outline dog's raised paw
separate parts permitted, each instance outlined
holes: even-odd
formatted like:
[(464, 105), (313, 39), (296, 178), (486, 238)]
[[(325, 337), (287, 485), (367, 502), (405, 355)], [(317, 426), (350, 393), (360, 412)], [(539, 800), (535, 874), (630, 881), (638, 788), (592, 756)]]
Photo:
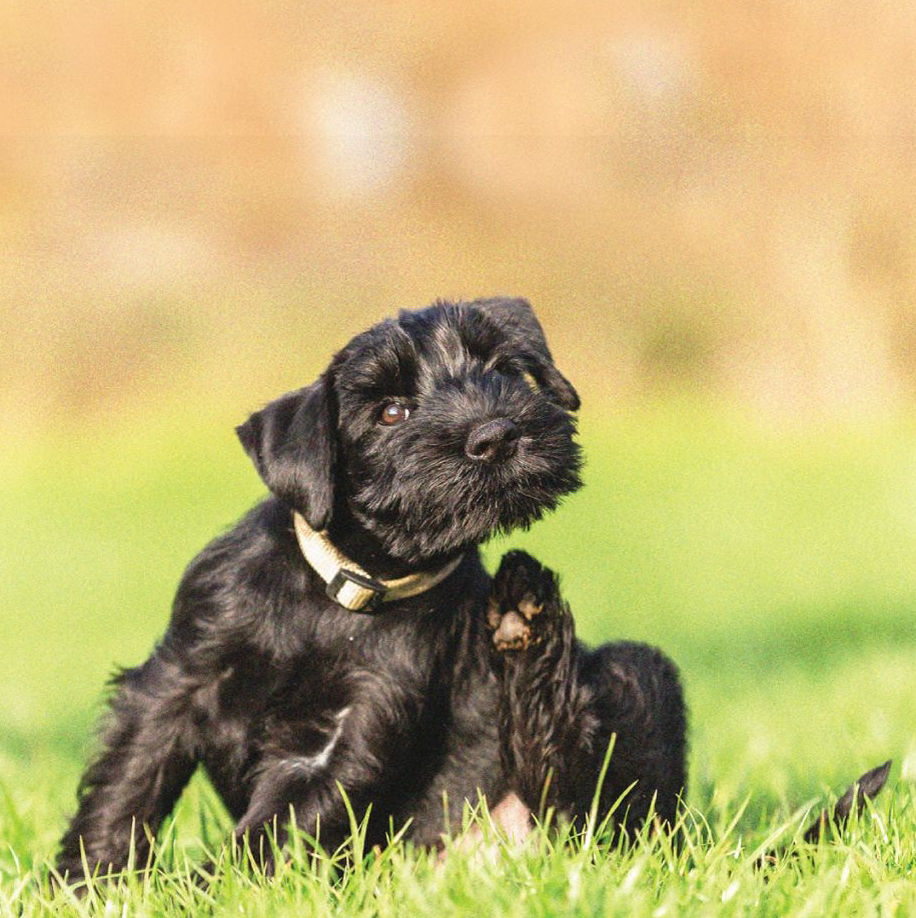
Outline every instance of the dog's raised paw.
[(500, 651), (523, 650), (541, 643), (544, 639), (544, 632), (547, 625), (542, 616), (546, 608), (557, 599), (556, 579), (553, 573), (525, 552), (511, 551), (504, 556), (494, 578), (487, 610), (487, 623), (494, 632), (492, 638), (495, 648)]

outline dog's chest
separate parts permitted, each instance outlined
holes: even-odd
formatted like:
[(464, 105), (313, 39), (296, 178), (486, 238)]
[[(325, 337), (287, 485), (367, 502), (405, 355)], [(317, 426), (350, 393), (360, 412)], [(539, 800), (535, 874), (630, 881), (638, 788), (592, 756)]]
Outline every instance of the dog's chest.
[(417, 712), (441, 698), (441, 687), (449, 682), (447, 669), (454, 658), (454, 643), (449, 634), (395, 615), (373, 617), (341, 610), (339, 614), (317, 616), (290, 655), (273, 654), (253, 647), (238, 655), (206, 690), (198, 693), (199, 718), (214, 724), (235, 723), (253, 738), (286, 725), (325, 720), (336, 711), (352, 706), (375, 709), (382, 717), (384, 707)]

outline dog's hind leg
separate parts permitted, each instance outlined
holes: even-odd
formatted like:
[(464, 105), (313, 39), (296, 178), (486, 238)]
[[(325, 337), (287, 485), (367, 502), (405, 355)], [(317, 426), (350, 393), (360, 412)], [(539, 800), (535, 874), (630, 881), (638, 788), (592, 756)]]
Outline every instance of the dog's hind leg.
[[(598, 818), (602, 818), (619, 801), (617, 825), (625, 815), (628, 827), (637, 828), (652, 811), (664, 822), (674, 822), (678, 797), (685, 786), (685, 711), (676, 669), (659, 651), (645, 645), (631, 643), (607, 644), (591, 652), (576, 640), (572, 615), (560, 596), (555, 575), (522, 551), (506, 554), (495, 577), (487, 615), (504, 680), (500, 708), (500, 737), (504, 771), (523, 801), (536, 812), (548, 806), (579, 820), (590, 810), (598, 790)], [(611, 757), (602, 781), (602, 772), (612, 743)]]
[(147, 833), (154, 834), (165, 816), (169, 813), (195, 767), (188, 736), (187, 690), (177, 665), (167, 660), (161, 649), (144, 665), (124, 672), (114, 680), (116, 687), (101, 752), (83, 776), (80, 785), (78, 810), (62, 840), (55, 870), (71, 884), (84, 879), (84, 862), (90, 872), (124, 869), (133, 848), (135, 866), (144, 866), (149, 848)]

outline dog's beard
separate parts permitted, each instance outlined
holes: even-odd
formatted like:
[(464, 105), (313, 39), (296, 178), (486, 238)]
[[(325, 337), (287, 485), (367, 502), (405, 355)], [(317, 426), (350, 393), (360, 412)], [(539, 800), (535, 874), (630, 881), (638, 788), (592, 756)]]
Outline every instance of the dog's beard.
[(454, 424), (454, 411), (428, 409), (422, 422), (398, 438), (397, 448), (369, 450), (366, 463), (352, 475), (349, 508), (359, 523), (379, 540), (392, 556), (407, 564), (417, 564), (479, 544), (495, 534), (529, 526), (580, 485), (580, 449), (574, 441), (575, 426), (571, 416), (540, 398), (525, 400), (524, 407), (513, 415), (521, 431), (515, 454), (498, 462), (475, 462), (465, 455), (468, 424)]

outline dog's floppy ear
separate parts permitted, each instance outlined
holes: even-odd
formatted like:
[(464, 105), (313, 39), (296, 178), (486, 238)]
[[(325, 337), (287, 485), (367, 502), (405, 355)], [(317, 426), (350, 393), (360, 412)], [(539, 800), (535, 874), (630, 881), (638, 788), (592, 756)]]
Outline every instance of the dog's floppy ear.
[(568, 410), (575, 411), (580, 407), (580, 399), (574, 387), (555, 367), (542, 329), (529, 302), (520, 298), (500, 298), (476, 300), (470, 304), (493, 321), (505, 335), (530, 361), (529, 370), (536, 381), (557, 403)]
[(329, 394), (330, 382), (323, 376), (310, 386), (284, 395), (253, 415), (236, 429), (239, 439), (270, 491), (300, 511), (313, 529), (320, 530), (327, 527), (333, 510), (336, 457), (336, 439)]

